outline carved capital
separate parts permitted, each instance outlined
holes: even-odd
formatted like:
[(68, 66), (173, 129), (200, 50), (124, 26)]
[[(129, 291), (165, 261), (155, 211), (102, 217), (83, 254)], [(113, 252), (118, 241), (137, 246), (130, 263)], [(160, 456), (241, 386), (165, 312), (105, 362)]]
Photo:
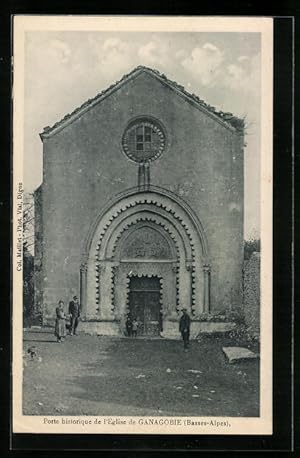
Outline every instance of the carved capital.
[(186, 268), (188, 272), (192, 271), (192, 262), (191, 261), (187, 261), (186, 264)]
[(204, 273), (209, 273), (210, 271), (210, 265), (206, 264), (205, 265), (204, 263), (203, 268)]
[(87, 263), (82, 263), (80, 267), (80, 272), (82, 273), (86, 273), (87, 271)]
[(105, 270), (105, 266), (101, 264), (97, 264), (96, 267), (96, 269), (99, 274)]

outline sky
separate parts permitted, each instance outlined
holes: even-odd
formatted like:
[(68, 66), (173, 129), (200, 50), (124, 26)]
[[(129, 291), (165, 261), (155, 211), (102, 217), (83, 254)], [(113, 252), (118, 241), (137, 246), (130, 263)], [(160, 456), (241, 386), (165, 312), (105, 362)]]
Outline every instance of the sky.
[(40, 185), (42, 178), (42, 143), (39, 136), (45, 126), (50, 126), (89, 99), (93, 97), (139, 65), (144, 65), (156, 69), (218, 109), (231, 112), (246, 119), (245, 178), (245, 238), (259, 237), (260, 167), (260, 124), (261, 46), (259, 33), (155, 32), (52, 32), (38, 32), (26, 32), (25, 44), (24, 107), (24, 187), (26, 192), (31, 192)]

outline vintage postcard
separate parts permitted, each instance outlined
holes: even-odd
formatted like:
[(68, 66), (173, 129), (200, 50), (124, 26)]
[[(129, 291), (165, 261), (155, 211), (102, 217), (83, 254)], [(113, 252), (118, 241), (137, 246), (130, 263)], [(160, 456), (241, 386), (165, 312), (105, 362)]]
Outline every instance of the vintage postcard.
[(13, 432), (31, 433), (168, 434), (272, 434), (272, 153), (273, 19), (252, 17), (42, 16), (15, 16), (13, 23)]

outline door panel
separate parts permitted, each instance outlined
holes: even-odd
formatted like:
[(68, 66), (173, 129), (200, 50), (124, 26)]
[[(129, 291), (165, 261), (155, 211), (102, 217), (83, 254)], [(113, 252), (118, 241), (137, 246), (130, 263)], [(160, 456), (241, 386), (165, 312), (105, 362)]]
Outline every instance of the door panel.
[(132, 318), (136, 318), (139, 322), (139, 326), (138, 335), (147, 335), (151, 336), (155, 335), (159, 335), (161, 325), (160, 308), (160, 284), (158, 278), (153, 277), (149, 278), (145, 277), (139, 278), (135, 277), (131, 279), (129, 298), (130, 313)]
[(132, 319), (136, 318), (139, 323), (138, 334), (144, 335), (144, 292), (135, 291), (131, 291), (129, 296), (130, 300), (130, 311), (131, 317)]
[(159, 314), (160, 316), (159, 309), (160, 309), (159, 302), (160, 295), (159, 292), (154, 292), (145, 292), (144, 299), (144, 331), (146, 335), (159, 335)]

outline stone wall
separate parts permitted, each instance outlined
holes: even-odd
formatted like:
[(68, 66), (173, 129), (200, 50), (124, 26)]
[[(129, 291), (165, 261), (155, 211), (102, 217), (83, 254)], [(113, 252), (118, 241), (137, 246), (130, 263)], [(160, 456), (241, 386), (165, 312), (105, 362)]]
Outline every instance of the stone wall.
[(260, 252), (253, 252), (249, 260), (245, 261), (244, 268), (244, 310), (245, 322), (248, 327), (250, 334), (255, 335), (259, 334), (260, 328)]
[(137, 166), (124, 155), (121, 146), (121, 139), (128, 122), (136, 116), (150, 116), (158, 120), (166, 129), (168, 140), (166, 149), (158, 160), (151, 164), (151, 184), (162, 188), (182, 198), (193, 210), (202, 224), (208, 243), (211, 272), (211, 313), (240, 309), (242, 302), (243, 234), (243, 135), (219, 122), (147, 73), (141, 73), (133, 81), (129, 81), (108, 97), (60, 130), (43, 138), (43, 172), (41, 219), (43, 223), (43, 238), (37, 243), (42, 243), (43, 253), (38, 289), (43, 291), (43, 306), (45, 315), (53, 315), (58, 299), (67, 301), (75, 294), (79, 295), (80, 267), (89, 232), (104, 207), (118, 194), (137, 185)]

